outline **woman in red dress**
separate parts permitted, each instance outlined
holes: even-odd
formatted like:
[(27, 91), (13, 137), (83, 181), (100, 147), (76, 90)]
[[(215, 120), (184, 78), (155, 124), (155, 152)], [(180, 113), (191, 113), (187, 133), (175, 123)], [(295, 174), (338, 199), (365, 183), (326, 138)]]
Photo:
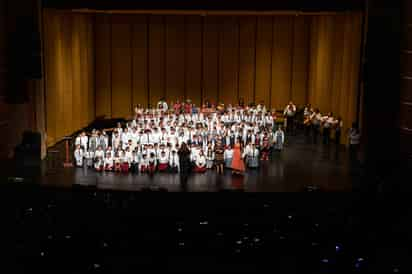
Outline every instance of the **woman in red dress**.
[(233, 148), (232, 168), (232, 174), (243, 174), (244, 170), (245, 172), (245, 166), (242, 157), (242, 151), (241, 145), (240, 138), (238, 138)]

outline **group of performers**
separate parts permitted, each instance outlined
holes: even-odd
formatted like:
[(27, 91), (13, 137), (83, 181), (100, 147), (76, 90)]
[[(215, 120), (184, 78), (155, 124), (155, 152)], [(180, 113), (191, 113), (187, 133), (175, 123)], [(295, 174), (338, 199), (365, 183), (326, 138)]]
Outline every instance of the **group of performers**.
[[(202, 108), (197, 108), (189, 99), (185, 102), (176, 101), (169, 106), (163, 98), (154, 108), (144, 108), (140, 105), (136, 106), (132, 119), (124, 125), (118, 124), (116, 128), (108, 130), (93, 130), (89, 135), (84, 132), (75, 138), (75, 147), (74, 156), (77, 166), (86, 166), (99, 171), (139, 172), (152, 174), (157, 171), (164, 172), (180, 172), (182, 165), (189, 166), (191, 171), (203, 173), (208, 169), (215, 168), (220, 175), (226, 167), (236, 173), (243, 173), (246, 168), (258, 168), (261, 161), (266, 161), (273, 151), (282, 151), (285, 140), (285, 133), (282, 128), (285, 127), (288, 133), (293, 134), (298, 124), (302, 125), (306, 136), (316, 144), (321, 132), (324, 144), (329, 144), (333, 130), (336, 144), (340, 144), (341, 133), (343, 125), (341, 117), (335, 118), (331, 112), (323, 116), (319, 110), (307, 105), (303, 110), (303, 120), (298, 123), (296, 106), (290, 101), (283, 111), (283, 123), (278, 123), (279, 113), (273, 110), (269, 112), (263, 103), (246, 106), (240, 101), (237, 106), (219, 104), (214, 105), (206, 101)], [(183, 161), (187, 158), (188, 164)]]
[(209, 169), (215, 168), (220, 175), (226, 167), (234, 173), (243, 174), (247, 168), (258, 168), (261, 161), (266, 161), (273, 151), (282, 151), (285, 140), (285, 134), (281, 125), (275, 124), (276, 118), (272, 112), (267, 111), (263, 104), (245, 107), (240, 104), (236, 107), (219, 105), (215, 106), (206, 102), (202, 108), (198, 108), (188, 100), (184, 103), (176, 102), (169, 107), (166, 101), (162, 100), (153, 108), (144, 109), (139, 104), (135, 109), (134, 118), (124, 125), (118, 124), (116, 128), (108, 130), (94, 130), (88, 135), (85, 131), (75, 138), (75, 148), (74, 155), (76, 166), (93, 168), (98, 171), (111, 171), (140, 173), (169, 172), (180, 172), (188, 166), (191, 171), (202, 173)]
[(317, 144), (318, 140), (318, 136), (322, 135), (323, 144), (327, 145), (330, 143), (332, 131), (334, 131), (334, 136), (335, 144), (338, 145), (341, 143), (341, 135), (343, 126), (343, 122), (341, 117), (334, 117), (333, 112), (328, 112), (326, 115), (322, 114), (318, 108), (314, 109), (309, 103), (304, 109), (303, 114), (304, 119), (303, 124), (304, 128), (305, 136), (312, 137), (313, 143)]

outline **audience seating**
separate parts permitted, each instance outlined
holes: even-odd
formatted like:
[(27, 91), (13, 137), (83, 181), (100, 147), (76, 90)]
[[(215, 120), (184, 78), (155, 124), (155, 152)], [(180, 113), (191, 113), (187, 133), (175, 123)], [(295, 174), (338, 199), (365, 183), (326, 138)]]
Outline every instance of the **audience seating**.
[[(166, 193), (160, 189), (140, 192), (102, 191), (90, 188), (78, 188), (71, 190), (19, 186), (8, 205), (9, 210), (2, 221), (9, 230), (4, 243), (17, 259), (14, 268), (17, 273), (110, 273), (189, 272), (194, 273), (217, 272), (245, 273), (269, 271), (273, 273), (369, 273), (373, 270), (405, 273), (409, 270), (397, 260), (377, 261), (374, 253), (376, 241), (356, 232), (361, 219), (356, 219), (357, 209), (350, 207), (351, 201), (343, 202), (335, 197), (330, 198), (330, 204), (313, 203), (301, 196), (303, 204), (293, 204), (297, 199), (290, 197), (283, 199), (272, 195), (236, 193), (195, 194), (191, 195)], [(320, 195), (315, 192), (304, 195)]]

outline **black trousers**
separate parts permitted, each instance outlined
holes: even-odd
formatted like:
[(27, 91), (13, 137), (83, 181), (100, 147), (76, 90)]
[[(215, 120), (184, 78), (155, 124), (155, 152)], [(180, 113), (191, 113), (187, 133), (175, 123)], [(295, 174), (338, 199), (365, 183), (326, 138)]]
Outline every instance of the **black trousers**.
[(335, 143), (336, 145), (340, 145), (341, 133), (341, 131), (340, 130), (336, 130), (335, 133)]
[(287, 124), (287, 132), (288, 132), (292, 134), (293, 134), (294, 130), (294, 117), (292, 116), (286, 116)]
[(358, 153), (359, 145), (357, 144), (350, 144), (349, 147), (349, 149), (350, 163), (352, 167), (356, 167), (358, 163)]
[(327, 145), (328, 143), (329, 145), (330, 137), (330, 128), (323, 128), (323, 144)]
[(304, 125), (304, 134), (305, 136), (309, 136), (310, 135), (311, 125)]
[(312, 131), (313, 143), (316, 144), (317, 144), (318, 137), (319, 133), (319, 125), (312, 125)]

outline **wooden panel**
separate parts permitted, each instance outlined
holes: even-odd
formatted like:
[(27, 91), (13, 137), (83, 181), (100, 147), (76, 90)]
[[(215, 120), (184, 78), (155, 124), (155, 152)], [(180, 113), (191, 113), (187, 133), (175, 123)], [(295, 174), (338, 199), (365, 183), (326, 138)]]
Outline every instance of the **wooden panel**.
[(400, 60), (401, 64), (401, 74), (405, 76), (411, 76), (412, 78), (412, 51), (411, 53), (405, 52), (403, 52), (402, 51)]
[[(73, 111), (72, 99), (73, 95), (72, 90), (72, 48), (69, 46), (64, 46), (62, 54), (63, 54), (61, 62), (62, 62), (62, 84), (63, 82), (61, 97), (63, 108), (63, 134), (66, 135), (70, 134), (73, 128), (73, 116)], [(72, 45), (72, 16), (69, 14), (63, 14), (62, 17), (62, 33), (62, 41), (63, 45)]]
[(272, 72), (272, 82), (271, 105), (277, 109), (283, 109), (291, 98), (292, 94), (292, 72), (293, 68), (292, 63), (293, 59), (293, 46), (294, 32), (293, 17), (287, 16), (274, 17), (273, 28)]
[(219, 82), (219, 100), (224, 102), (226, 104), (236, 104), (238, 100), (238, 78), (239, 34), (238, 28), (239, 30), (238, 22), (236, 17), (225, 17), (222, 22), (220, 36), (220, 66), (219, 73), (220, 71)]
[(81, 25), (80, 38), (82, 42), (82, 46), (80, 50), (80, 68), (81, 94), (81, 98), (80, 100), (81, 106), (80, 110), (82, 114), (81, 117), (81, 127), (87, 126), (89, 122), (89, 110), (88, 108), (90, 99), (88, 90), (89, 86), (89, 81), (93, 81), (91, 80), (88, 74), (88, 68), (89, 64), (87, 48), (87, 41), (88, 37), (87, 32), (87, 19), (88, 19), (86, 15), (81, 15), (80, 18)]
[(64, 67), (64, 51), (65, 49), (63, 41), (63, 37), (65, 28), (62, 24), (62, 18), (59, 14), (56, 23), (57, 27), (57, 32), (55, 38), (53, 38), (57, 40), (57, 52), (56, 57), (57, 65), (55, 68), (57, 71), (56, 79), (57, 83), (56, 96), (56, 105), (55, 112), (50, 115), (56, 115), (56, 122), (54, 126), (56, 127), (56, 138), (60, 138), (65, 135), (64, 118), (64, 105), (63, 94), (64, 84), (63, 79), (64, 75), (63, 71)]
[(239, 97), (243, 99), (246, 104), (254, 101), (254, 91), (255, 69), (255, 37), (256, 17), (240, 17), (240, 33), (239, 64)]
[(401, 100), (409, 102), (412, 102), (412, 77), (403, 77), (401, 80), (401, 97), (400, 95)]
[(132, 93), (133, 101), (133, 105), (141, 104), (145, 107), (147, 107), (149, 97), (148, 99), (147, 66), (147, 46), (148, 42), (147, 37), (147, 16), (133, 16), (133, 31), (132, 52), (133, 58), (132, 73), (133, 71), (132, 84), (133, 91)]
[(150, 16), (149, 37), (149, 91), (150, 101), (151, 105), (155, 105), (161, 98), (165, 96), (165, 50), (165, 46), (164, 16)]
[(7, 32), (8, 34), (6, 27), (6, 1), (1, 1), (0, 6), (0, 96), (4, 96), (6, 93), (6, 82), (7, 76), (6, 72), (7, 66), (7, 60), (6, 62), (7, 54), (6, 50), (7, 44)]
[(50, 145), (55, 141), (56, 131), (56, 117), (55, 113), (57, 100), (57, 82), (56, 84), (57, 73), (56, 69), (57, 63), (57, 39), (49, 39), (58, 33), (57, 17), (48, 12), (44, 11), (44, 34), (46, 38), (45, 41), (45, 66), (46, 74), (45, 72), (46, 94), (46, 122), (47, 144)]
[(202, 93), (202, 74), (201, 76), (202, 70), (202, 19), (200, 16), (187, 16), (185, 24), (186, 30), (186, 58), (185, 56), (186, 72), (186, 98), (190, 98), (197, 106), (201, 105)]
[(95, 56), (94, 51), (95, 47), (94, 42), (94, 15), (89, 15), (87, 19), (87, 29), (88, 27), (87, 35), (88, 33), (87, 43), (88, 67), (89, 84), (88, 91), (89, 96), (88, 113), (89, 114), (88, 121), (89, 123), (94, 120), (96, 116), (95, 97)]
[(131, 87), (132, 83), (131, 74), (131, 66), (132, 62), (131, 53), (131, 26), (129, 17), (122, 15), (112, 16), (112, 95), (112, 117), (129, 117), (131, 113), (132, 98), (131, 97)]
[(95, 73), (96, 83), (96, 115), (99, 116), (103, 115), (107, 115), (107, 117), (111, 117), (111, 48), (111, 32), (110, 15), (96, 15), (96, 21), (95, 32), (96, 40), (95, 42), (97, 46), (95, 50), (96, 58), (96, 69)]
[(407, 26), (402, 28), (401, 37), (401, 49), (404, 50), (412, 50), (412, 27), (409, 27)]
[(309, 18), (305, 16), (299, 16), (293, 18), (294, 22), (293, 41), (293, 54), (292, 58), (293, 60), (292, 67), (293, 65), (292, 78), (292, 85), (291, 89), (292, 94), (291, 98), (296, 105), (301, 106), (306, 104), (307, 98), (307, 79), (308, 73), (309, 51)]
[(79, 109), (82, 103), (81, 76), (80, 65), (81, 67), (80, 58), (80, 53), (82, 45), (80, 34), (81, 28), (80, 15), (73, 15), (72, 36), (72, 67), (73, 91), (72, 98), (73, 106), (72, 104), (73, 114), (73, 126), (77, 129), (81, 128), (82, 121), (81, 120), (82, 113), (80, 112), (83, 111)]
[(45, 81), (46, 89), (45, 102), (46, 108), (47, 140), (47, 145), (52, 145), (62, 139), (64, 136), (69, 135), (90, 123), (94, 118), (94, 106), (95, 102), (94, 95), (94, 47), (92, 42), (94, 34), (90, 15), (76, 15), (69, 13), (52, 11), (46, 10), (44, 14), (45, 68)]
[(272, 17), (257, 17), (257, 28), (256, 51), (256, 69), (255, 76), (256, 80), (255, 85), (255, 102), (259, 104), (262, 100), (266, 105), (270, 105), (271, 78), (271, 61), (272, 39)]
[(182, 100), (185, 96), (185, 24), (183, 16), (166, 16), (166, 39), (165, 43), (166, 51), (166, 101), (175, 101), (178, 99)]
[(405, 102), (401, 102), (400, 109), (400, 125), (402, 128), (406, 128), (412, 130), (412, 103)]
[[(334, 54), (332, 61), (334, 65), (332, 76), (333, 75), (332, 87), (330, 91), (334, 93), (331, 99), (331, 106), (330, 108), (336, 116), (342, 116), (343, 110), (341, 104), (341, 102), (347, 98), (347, 90), (342, 87), (344, 87), (343, 78), (343, 54)], [(336, 53), (342, 53), (344, 49), (343, 48), (344, 33), (345, 23), (345, 16), (340, 15), (336, 17), (337, 22), (333, 38), (333, 48)]]
[(204, 71), (203, 82), (204, 86), (203, 93), (203, 101), (208, 100), (211, 102), (216, 103), (218, 99), (218, 91), (219, 87), (218, 83), (219, 75), (219, 53), (218, 55), (219, 42), (218, 38), (219, 36), (219, 32), (218, 17), (205, 17), (204, 34), (203, 65), (204, 63), (203, 73)]
[(412, 154), (412, 131), (401, 129), (400, 134), (400, 144), (401, 152), (403, 155), (407, 155), (410, 158)]

